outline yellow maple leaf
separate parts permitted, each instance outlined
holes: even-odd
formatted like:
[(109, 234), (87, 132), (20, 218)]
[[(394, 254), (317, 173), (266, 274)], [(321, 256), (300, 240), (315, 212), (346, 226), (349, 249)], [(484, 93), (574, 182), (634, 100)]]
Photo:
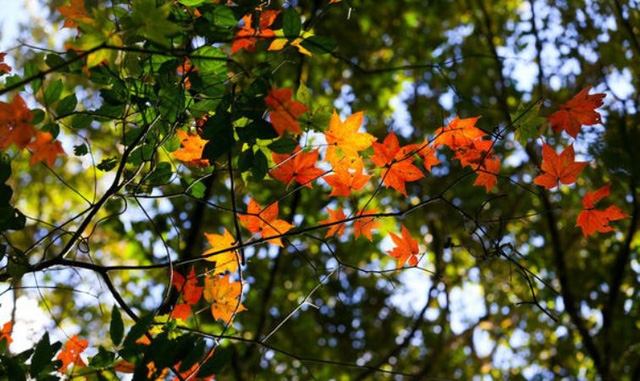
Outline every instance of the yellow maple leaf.
[[(238, 268), (239, 258), (237, 250), (227, 250), (236, 245), (236, 240), (225, 228), (222, 235), (204, 233), (211, 247), (210, 249), (205, 251), (202, 255), (205, 256), (205, 260), (212, 262), (215, 262), (215, 267), (214, 274), (221, 274), (227, 271), (232, 273), (236, 272)], [(218, 253), (213, 255), (207, 255), (212, 253)], [(229, 251), (221, 252), (225, 250)]]
[(235, 314), (246, 310), (239, 300), (242, 292), (242, 286), (241, 282), (231, 282), (228, 274), (223, 276), (209, 275), (205, 278), (204, 295), (205, 300), (212, 303), (211, 308), (212, 316), (217, 320), (221, 320), (228, 324), (232, 324), (232, 320)]

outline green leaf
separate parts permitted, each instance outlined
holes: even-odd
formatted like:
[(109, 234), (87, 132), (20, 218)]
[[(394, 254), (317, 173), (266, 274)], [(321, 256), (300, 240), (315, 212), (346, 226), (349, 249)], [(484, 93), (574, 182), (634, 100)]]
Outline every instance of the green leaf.
[(327, 37), (319, 36), (312, 36), (307, 38), (302, 41), (301, 45), (312, 53), (317, 54), (327, 54), (333, 52), (337, 46), (337, 42), (331, 38)]
[(183, 30), (178, 25), (168, 20), (169, 15), (171, 11), (172, 4), (168, 2), (158, 7), (155, 0), (134, 0), (132, 5), (131, 20), (132, 28), (137, 29), (136, 35), (142, 36), (155, 43), (169, 48), (171, 42), (170, 37), (178, 33)]
[(85, 129), (89, 127), (93, 121), (93, 119), (90, 115), (86, 114), (76, 114), (73, 118), (71, 125), (74, 129)]
[(238, 160), (238, 169), (240, 172), (244, 172), (249, 170), (253, 166), (254, 160), (254, 155), (253, 151), (251, 147), (250, 147), (244, 151), (239, 155)]
[(173, 174), (171, 164), (168, 162), (160, 162), (155, 169), (149, 176), (146, 181), (147, 183), (154, 184), (165, 184), (169, 183)]
[(65, 116), (70, 114), (74, 111), (77, 104), (77, 99), (75, 94), (70, 94), (72, 95), (67, 96), (61, 100), (56, 109), (56, 113), (58, 117)]
[(45, 58), (45, 63), (49, 68), (54, 69), (58, 68), (57, 69), (58, 72), (65, 72), (69, 71), (67, 66), (66, 63), (67, 63), (62, 57), (57, 54), (47, 54)]
[(253, 165), (251, 169), (254, 180), (257, 181), (262, 180), (268, 172), (268, 160), (262, 150), (257, 150), (254, 155), (254, 161)]
[(301, 103), (308, 106), (311, 105), (311, 104), (313, 100), (311, 92), (305, 84), (305, 83), (301, 81), (297, 90), (296, 95), (297, 100)]
[(140, 318), (131, 328), (125, 338), (123, 344), (123, 349), (119, 351), (120, 355), (127, 360), (132, 362), (136, 360), (136, 358), (141, 358), (146, 346), (141, 344), (136, 343), (137, 340), (147, 333), (149, 326), (154, 318), (153, 314), (147, 314)]
[(37, 344), (32, 358), (29, 372), (31, 376), (35, 378), (38, 375), (49, 365), (51, 364), (54, 357), (60, 348), (62, 344), (58, 342), (51, 344), (48, 333), (45, 333), (41, 340)]
[(114, 305), (112, 309), (111, 318), (110, 328), (109, 333), (110, 331), (110, 337), (115, 346), (119, 346), (123, 339), (124, 335), (124, 324), (119, 309)]
[(111, 158), (104, 159), (97, 165), (97, 169), (98, 169), (104, 172), (107, 172), (113, 169), (114, 169), (118, 162), (118, 159), (115, 157), (109, 157)]
[(194, 51), (191, 55), (191, 60), (196, 67), (197, 67), (201, 74), (214, 73), (225, 71), (228, 57), (221, 49), (210, 46), (204, 46)]
[(203, 150), (203, 158), (208, 159), (212, 163), (221, 156), (229, 151), (233, 148), (235, 141), (232, 122), (231, 119), (231, 114), (224, 110), (219, 110), (210, 118), (209, 118), (203, 127), (202, 138), (209, 140)]
[(236, 131), (241, 141), (245, 142), (251, 145), (258, 139), (262, 139), (264, 140), (277, 138), (279, 136), (273, 127), (272, 124), (262, 119), (258, 119), (241, 128), (237, 128)]
[(60, 98), (63, 88), (63, 84), (61, 79), (57, 79), (49, 84), (46, 88), (44, 94), (44, 100), (45, 104), (50, 105), (52, 104)]
[(283, 13), (283, 30), (285, 37), (290, 38), (295, 38), (299, 36), (302, 27), (300, 15), (296, 11), (293, 7), (288, 7)]
[(11, 160), (9, 156), (3, 153), (4, 154), (0, 154), (0, 184), (6, 182), (10, 177), (12, 172), (11, 167)]
[(98, 353), (94, 356), (90, 358), (89, 362), (89, 366), (100, 368), (105, 368), (110, 366), (114, 364), (115, 358), (115, 353), (108, 351), (103, 347), (99, 345), (98, 349)]
[(200, 199), (204, 196), (206, 189), (206, 185), (204, 184), (200, 181), (193, 183), (192, 184), (188, 189), (188, 193), (192, 196), (198, 199)]
[(298, 142), (290, 138), (280, 138), (267, 146), (270, 150), (276, 153), (281, 154), (285, 154), (292, 153), (297, 146)]
[(188, 6), (195, 7), (205, 3), (206, 0), (179, 0), (179, 3), (184, 4), (182, 5)]
[(213, 10), (212, 12), (214, 25), (223, 28), (231, 28), (236, 26), (238, 22), (233, 12), (230, 7), (225, 6), (221, 4), (213, 4)]
[(2, 356), (0, 356), (0, 365), (3, 365), (1, 370), (5, 370), (0, 375), (3, 376), (3, 380), (18, 381), (26, 381), (26, 374), (23, 368), (24, 364), (17, 360), (13, 358)]
[(78, 145), (74, 146), (74, 155), (77, 156), (83, 156), (87, 154), (88, 154), (88, 148), (85, 143), (80, 145)]
[(34, 61), (30, 61), (25, 64), (24, 69), (24, 77), (25, 79), (29, 78), (33, 78), (31, 85), (32, 91), (37, 94), (42, 84), (42, 79), (40, 79), (40, 71), (38, 67)]
[(540, 126), (546, 123), (546, 119), (539, 116), (539, 110), (542, 102), (538, 102), (528, 106), (521, 104), (516, 111), (511, 117), (513, 121), (513, 127), (515, 130), (515, 137), (521, 145), (525, 146), (530, 141), (539, 137), (541, 134)]

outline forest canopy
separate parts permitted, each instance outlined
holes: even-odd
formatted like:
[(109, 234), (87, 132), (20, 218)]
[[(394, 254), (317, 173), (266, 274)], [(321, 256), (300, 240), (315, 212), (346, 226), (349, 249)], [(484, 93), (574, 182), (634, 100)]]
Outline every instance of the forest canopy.
[(547, 1), (543, 0), (369, 1), (50, 0), (40, 2), (41, 12), (23, 25), (17, 38), (0, 44), (0, 379), (12, 380), (254, 380), (635, 380), (640, 379), (639, 266), (640, 123), (637, 88), (640, 77), (640, 4), (634, 0)]

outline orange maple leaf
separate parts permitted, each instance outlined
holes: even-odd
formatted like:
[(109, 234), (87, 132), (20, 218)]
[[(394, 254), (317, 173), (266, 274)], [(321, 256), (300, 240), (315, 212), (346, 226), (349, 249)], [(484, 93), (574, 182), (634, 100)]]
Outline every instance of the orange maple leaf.
[[(237, 250), (227, 250), (236, 245), (236, 240), (225, 228), (222, 235), (205, 233), (205, 236), (212, 247), (201, 254), (205, 256), (205, 260), (215, 262), (215, 267), (214, 274), (220, 274), (228, 271), (232, 273), (237, 271), (239, 263), (239, 256)], [(213, 253), (218, 253), (210, 256)]]
[[(364, 112), (358, 112), (350, 116), (343, 122), (334, 109), (328, 130), (324, 133), (328, 146), (326, 154), (326, 159), (335, 167), (342, 158), (350, 159), (355, 157), (359, 157), (358, 152), (369, 148), (376, 139), (375, 137), (365, 132), (358, 132), (364, 120)], [(336, 150), (339, 149), (342, 156)]]
[(609, 224), (610, 222), (628, 217), (629, 216), (616, 206), (610, 206), (604, 210), (596, 210), (595, 205), (598, 201), (610, 194), (610, 184), (605, 186), (593, 192), (588, 192), (584, 197), (582, 203), (584, 208), (578, 216), (576, 226), (582, 227), (583, 236), (590, 236), (598, 232), (607, 232), (615, 230)]
[(442, 145), (446, 145), (453, 150), (469, 145), (473, 141), (486, 135), (483, 131), (475, 127), (475, 123), (481, 117), (476, 117), (461, 119), (457, 116), (445, 127), (441, 127), (436, 130), (436, 137), (433, 142), (434, 146), (438, 147)]
[(274, 128), (281, 137), (286, 130), (296, 134), (301, 134), (302, 130), (296, 118), (308, 111), (308, 107), (299, 102), (292, 100), (293, 90), (290, 88), (283, 88), (281, 89), (271, 88), (268, 94), (265, 98), (265, 102), (270, 110), (270, 120)]
[(13, 69), (10, 66), (4, 62), (5, 56), (8, 54), (6, 53), (0, 53), (0, 75), (7, 74)]
[(6, 345), (8, 346), (12, 343), (13, 339), (11, 337), (11, 333), (13, 324), (12, 321), (7, 321), (9, 322), (4, 323), (2, 330), (1, 332), (0, 330), (0, 343), (2, 340), (6, 340)]
[(594, 110), (603, 105), (603, 99), (607, 94), (600, 93), (589, 95), (588, 93), (592, 86), (588, 86), (577, 94), (571, 99), (561, 106), (559, 110), (550, 115), (548, 119), (554, 132), (558, 133), (564, 129), (571, 137), (576, 138), (579, 131), (582, 125), (593, 125), (601, 123), (601, 115)]
[(193, 265), (190, 271), (186, 278), (181, 274), (173, 269), (172, 284), (182, 295), (184, 301), (191, 305), (196, 304), (200, 300), (203, 291), (203, 287), (197, 285), (197, 279)]
[(335, 209), (337, 210), (333, 210), (327, 207), (327, 211), (329, 214), (329, 218), (318, 222), (322, 225), (334, 224), (330, 226), (325, 238), (336, 235), (338, 239), (343, 235), (345, 228), (344, 223), (336, 223), (340, 221), (344, 221), (347, 217), (340, 206)]
[(294, 180), (303, 185), (310, 188), (312, 187), (312, 182), (324, 173), (322, 169), (315, 167), (319, 157), (319, 153), (317, 149), (310, 152), (303, 152), (299, 145), (292, 154), (282, 154), (272, 153), (272, 156), (277, 166), (268, 172), (273, 177), (283, 182), (288, 185)]
[(357, 240), (361, 234), (369, 240), (369, 241), (373, 241), (372, 234), (372, 230), (376, 229), (380, 226), (380, 222), (374, 217), (365, 217), (369, 215), (374, 215), (378, 212), (374, 209), (370, 209), (367, 213), (362, 209), (357, 215), (359, 218), (354, 221), (354, 234)]
[(541, 168), (544, 173), (538, 176), (533, 180), (535, 184), (542, 186), (546, 189), (551, 189), (559, 185), (560, 183), (568, 185), (574, 183), (579, 175), (588, 163), (586, 162), (575, 162), (575, 152), (572, 144), (567, 147), (563, 152), (558, 155), (552, 147), (545, 143), (543, 143), (542, 152), (543, 159)]
[(202, 159), (202, 155), (204, 147), (207, 144), (208, 140), (203, 139), (198, 135), (189, 133), (189, 132), (181, 130), (175, 130), (180, 140), (182, 147), (171, 154), (175, 157), (175, 158), (186, 163), (187, 165), (192, 166), (204, 167), (210, 165), (209, 160), (207, 159)]
[(362, 160), (356, 160), (351, 167), (350, 163), (342, 162), (335, 168), (333, 173), (323, 178), (333, 188), (329, 196), (349, 196), (354, 190), (357, 191), (364, 187), (371, 177), (372, 176), (365, 173)]
[(261, 13), (258, 31), (252, 25), (252, 15), (250, 14), (244, 16), (241, 21), (242, 25), (236, 34), (231, 49), (231, 55), (242, 49), (251, 52), (255, 50), (255, 46), (259, 38), (271, 38), (275, 37), (274, 31), (268, 28), (273, 24), (280, 11), (267, 10)]
[(242, 286), (241, 282), (231, 282), (229, 274), (221, 276), (213, 275), (205, 276), (204, 297), (206, 301), (212, 303), (211, 308), (212, 315), (214, 319), (223, 321), (230, 325), (235, 314), (246, 310), (239, 300), (242, 292)]
[[(263, 210), (261, 206), (252, 199), (249, 199), (247, 214), (238, 216), (239, 219), (243, 226), (253, 233), (260, 233), (262, 238), (267, 238), (281, 235), (293, 228), (293, 225), (286, 221), (277, 219), (279, 211), (277, 201)], [(283, 246), (281, 238), (268, 239), (268, 242), (281, 246)]]
[(88, 346), (88, 342), (83, 339), (79, 339), (77, 335), (73, 335), (67, 342), (61, 351), (56, 358), (62, 361), (61, 367), (57, 369), (60, 373), (65, 374), (67, 369), (69, 365), (73, 364), (77, 366), (86, 366), (85, 361), (79, 356)]
[(373, 145), (374, 155), (370, 158), (376, 166), (384, 168), (382, 172), (381, 176), (386, 187), (390, 186), (406, 196), (405, 182), (417, 180), (424, 177), (423, 172), (413, 164), (414, 158), (412, 154), (413, 150), (401, 149), (396, 134), (392, 132), (387, 135), (382, 144), (375, 142)]
[(28, 108), (21, 96), (17, 93), (10, 104), (4, 102), (0, 102), (0, 151), (3, 151), (12, 144), (14, 144), (21, 149), (25, 148), (36, 134), (35, 128), (30, 123), (33, 118), (33, 114)]
[(425, 140), (422, 146), (418, 148), (417, 154), (422, 158), (424, 167), (427, 171), (431, 172), (432, 167), (440, 164), (441, 162), (436, 155), (437, 151), (437, 147), (429, 145), (428, 141)]
[(71, 0), (69, 5), (63, 5), (56, 8), (56, 9), (65, 19), (63, 24), (63, 28), (74, 28), (78, 26), (77, 23), (78, 21), (86, 23), (91, 20), (87, 15), (85, 7), (84, 0)]
[(488, 140), (483, 140), (477, 139), (472, 141), (467, 146), (459, 146), (455, 151), (455, 157), (460, 161), (462, 166), (470, 166), (477, 172), (478, 177), (474, 183), (477, 186), (485, 186), (487, 193), (497, 184), (497, 179), (496, 174), (498, 174), (500, 169), (500, 160), (493, 152), (494, 141)]
[(27, 147), (31, 150), (33, 154), (30, 160), (30, 165), (32, 166), (43, 160), (50, 167), (52, 167), (58, 155), (64, 155), (65, 153), (59, 140), (54, 140), (50, 132), (43, 132), (37, 131), (35, 140), (29, 143)]
[(419, 250), (417, 240), (412, 237), (406, 227), (402, 224), (401, 237), (393, 233), (390, 233), (392, 240), (397, 246), (391, 250), (388, 250), (387, 253), (398, 260), (397, 268), (400, 269), (408, 261), (410, 266), (416, 266), (418, 263), (418, 258)]

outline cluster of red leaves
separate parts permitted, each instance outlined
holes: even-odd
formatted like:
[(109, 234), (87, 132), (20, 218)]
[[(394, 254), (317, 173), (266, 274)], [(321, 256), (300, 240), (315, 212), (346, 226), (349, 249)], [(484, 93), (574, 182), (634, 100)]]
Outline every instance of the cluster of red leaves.
[(14, 145), (19, 149), (28, 148), (33, 153), (30, 162), (31, 167), (41, 161), (52, 167), (57, 156), (65, 154), (60, 142), (54, 139), (50, 132), (37, 131), (34, 126), (30, 123), (33, 118), (33, 113), (29, 110), (21, 96), (18, 93), (13, 99), (11, 103), (0, 102), (0, 152), (5, 151), (9, 146)]
[(443, 145), (449, 147), (454, 153), (454, 157), (465, 167), (469, 166), (479, 174), (473, 185), (484, 186), (488, 193), (497, 183), (497, 175), (500, 169), (500, 162), (499, 158), (493, 151), (494, 142), (491, 140), (484, 140), (486, 133), (476, 127), (475, 124), (480, 117), (462, 119), (455, 117), (446, 127), (442, 127), (436, 130), (436, 137), (433, 142), (435, 147), (439, 147)]
[(11, 336), (12, 326), (13, 328), (13, 324), (10, 320), (4, 324), (2, 329), (0, 332), (0, 342), (4, 340), (6, 340), (6, 344), (7, 346), (11, 344), (13, 340)]
[(87, 22), (91, 20), (89, 18), (85, 8), (84, 0), (71, 0), (69, 5), (63, 5), (56, 8), (56, 9), (64, 18), (63, 28), (78, 28), (78, 22)]
[(267, 10), (262, 12), (260, 16), (259, 24), (257, 29), (253, 27), (253, 14), (248, 14), (243, 17), (241, 21), (241, 27), (237, 32), (234, 38), (231, 49), (231, 54), (234, 54), (242, 49), (252, 53), (259, 39), (266, 39), (273, 38), (276, 36), (273, 30), (269, 29), (280, 12), (280, 11)]
[(300, 184), (310, 188), (312, 187), (311, 182), (321, 176), (325, 172), (315, 166), (319, 159), (319, 153), (317, 149), (310, 152), (303, 152), (299, 146), (290, 154), (283, 154), (271, 153), (276, 166), (268, 172), (274, 178), (287, 184), (289, 184), (294, 180)]

